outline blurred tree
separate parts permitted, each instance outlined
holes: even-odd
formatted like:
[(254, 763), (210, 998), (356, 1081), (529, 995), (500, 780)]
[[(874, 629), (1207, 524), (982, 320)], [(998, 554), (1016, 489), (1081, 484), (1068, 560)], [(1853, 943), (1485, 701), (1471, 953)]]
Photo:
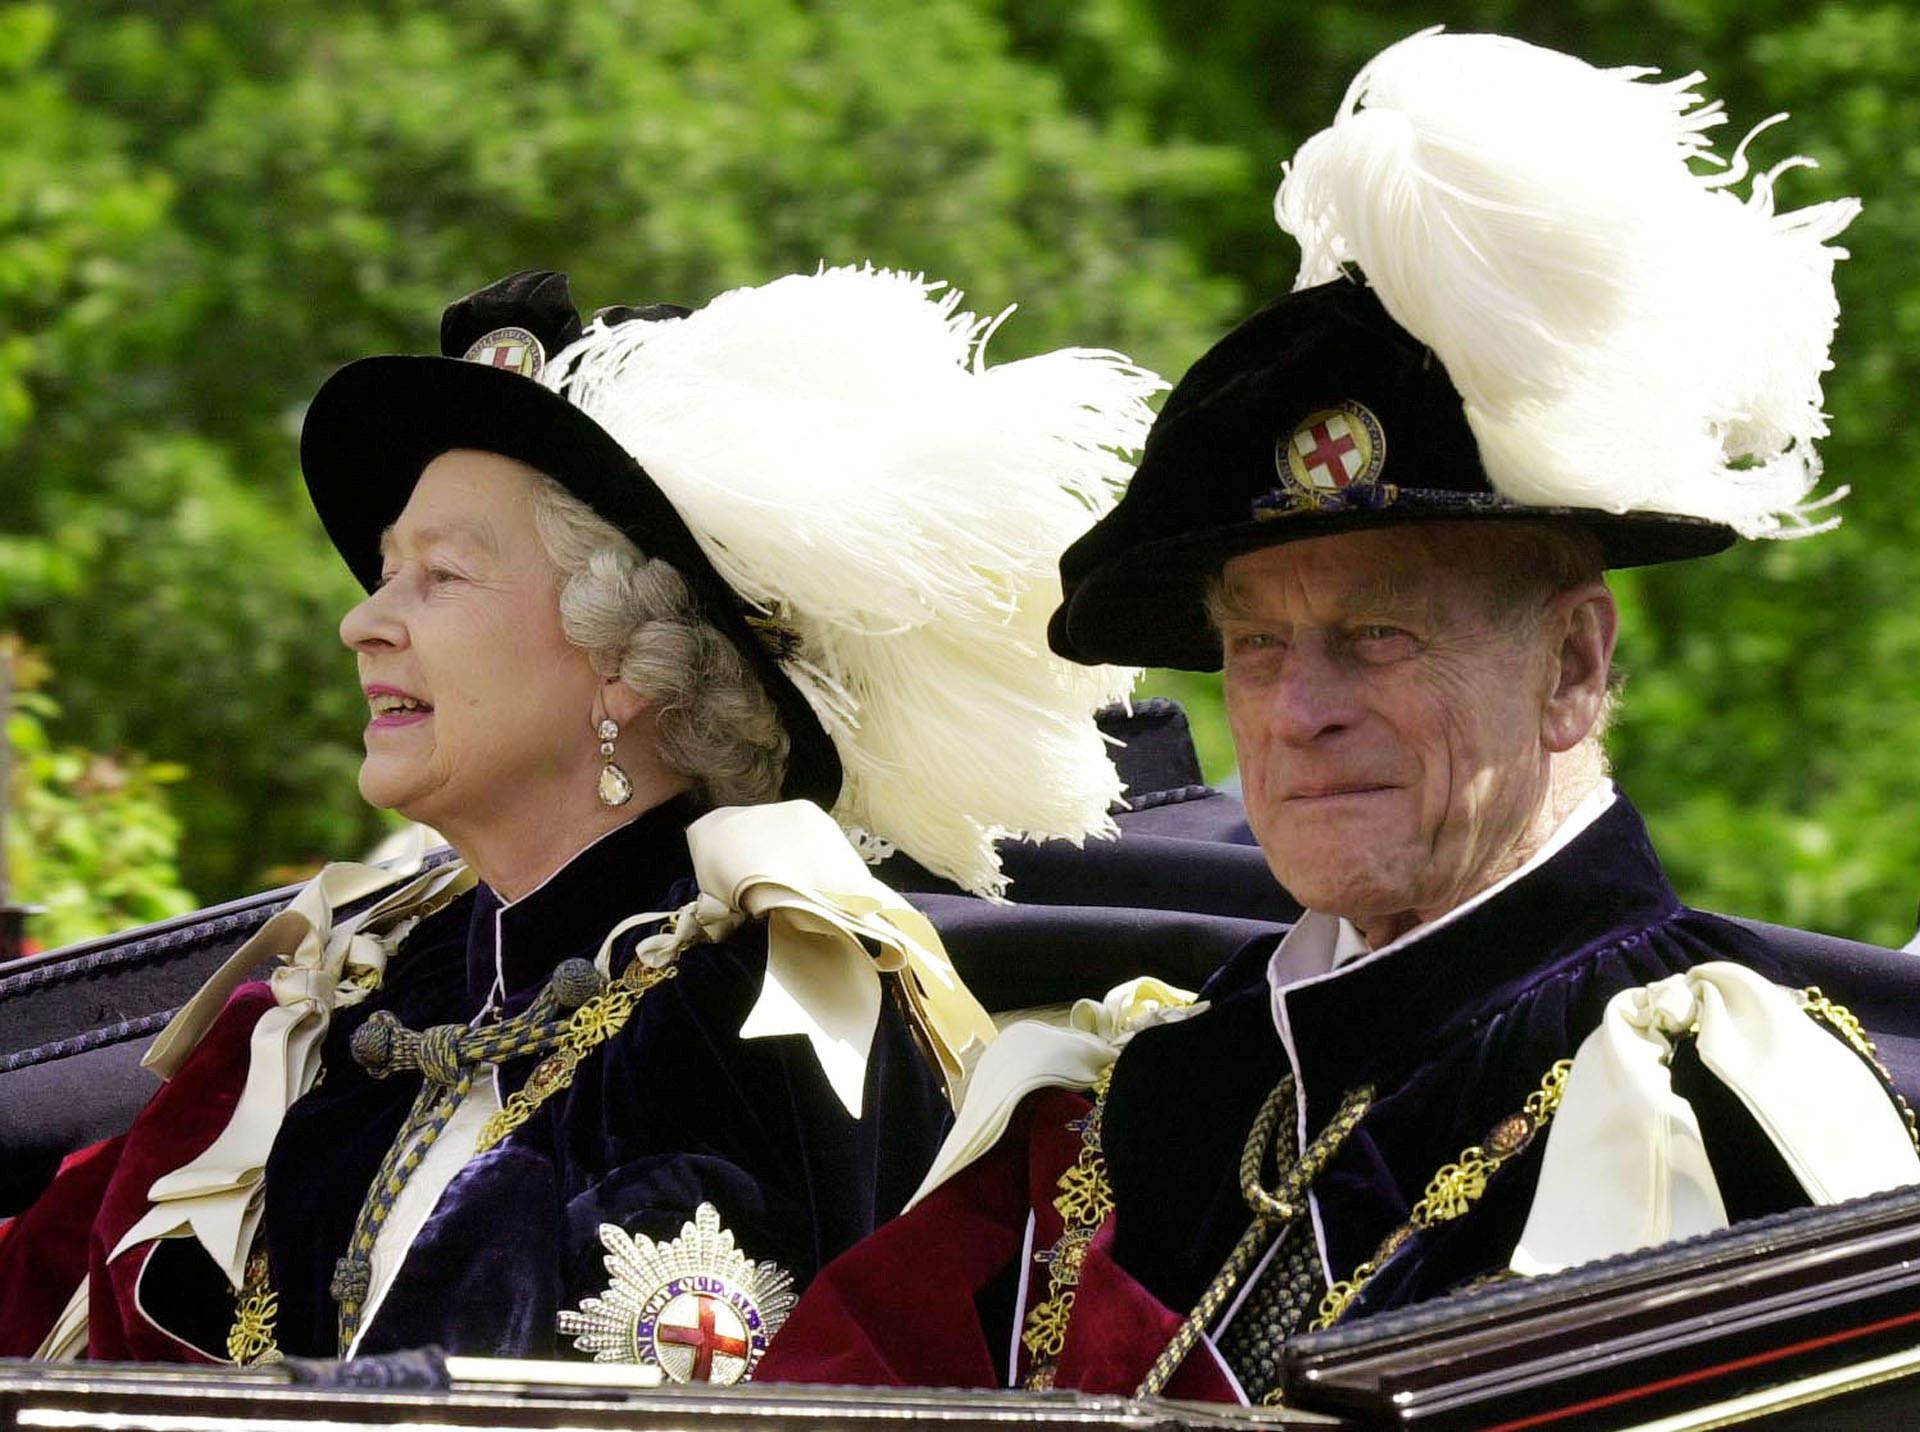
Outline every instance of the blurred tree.
[[(57, 706), (41, 692), (25, 688), (14, 693), (5, 733), (12, 746), (5, 843), (12, 877), (22, 899), (40, 907), (30, 924), (32, 943), (44, 949), (189, 911), (197, 902), (180, 884), (175, 867), (180, 826), (168, 809), (165, 788), (185, 775), (181, 767), (130, 757), (114, 757), (54, 743), (47, 728), (59, 715)], [(44, 674), (24, 660), (14, 662), (18, 674), (37, 683)], [(0, 661), (11, 658), (8, 648), (0, 643)]]
[(210, 900), (238, 892), (275, 866), (362, 849), (381, 827), (354, 791), (363, 707), (334, 627), (355, 592), (304, 505), (294, 448), (302, 403), (334, 365), (370, 351), (432, 350), (442, 305), (492, 277), (527, 265), (570, 269), (582, 305), (661, 298), (691, 300), (792, 269), (865, 258), (953, 279), (983, 311), (1037, 298), (1001, 339), (1002, 356), (1075, 341), (1122, 345), (1146, 358), (1191, 352), (1238, 302), (1181, 239), (1222, 192), (1243, 187), (1242, 159), (1228, 148), (1149, 141), (1135, 125), (1076, 117), (1050, 71), (1012, 55), (1002, 26), (967, 0), (815, 6), (800, 0), (484, 0), (459, 7), (366, 0), (123, 4), (69, 0), (0, 6), (0, 460), (31, 477), (0, 496), (0, 611), (56, 654), (62, 701), (77, 737), (103, 750), (131, 745), (192, 768), (177, 792), (188, 881)]

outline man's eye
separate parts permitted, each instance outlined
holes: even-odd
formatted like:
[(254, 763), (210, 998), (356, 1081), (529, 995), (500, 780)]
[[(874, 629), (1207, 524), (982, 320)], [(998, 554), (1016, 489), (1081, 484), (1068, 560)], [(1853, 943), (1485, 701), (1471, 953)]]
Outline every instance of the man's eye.
[(1413, 653), (1417, 648), (1416, 638), (1405, 629), (1385, 624), (1360, 624), (1345, 632), (1345, 640), (1349, 650), (1362, 659), (1377, 661), (1395, 660)]
[(427, 567), (426, 576), (430, 584), (438, 585), (444, 583), (462, 580), (461, 574), (443, 567)]

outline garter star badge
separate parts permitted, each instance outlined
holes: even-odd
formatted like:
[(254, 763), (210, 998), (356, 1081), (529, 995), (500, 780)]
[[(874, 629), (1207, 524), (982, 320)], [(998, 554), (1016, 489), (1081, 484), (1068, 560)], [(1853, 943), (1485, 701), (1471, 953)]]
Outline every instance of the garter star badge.
[(487, 333), (470, 346), (463, 356), (467, 360), (510, 370), (529, 378), (537, 378), (545, 365), (546, 356), (543, 344), (534, 334), (521, 327), (503, 327)]
[[(1310, 414), (1276, 445), (1275, 466), (1283, 486), (1274, 496), (1290, 499), (1295, 509), (1351, 505), (1360, 492), (1374, 487), (1386, 460), (1385, 433), (1376, 415), (1359, 402), (1348, 400)], [(1264, 510), (1256, 515), (1278, 515), (1279, 503), (1272, 503), (1273, 513)]]
[(712, 1204), (702, 1203), (676, 1239), (657, 1244), (644, 1235), (630, 1236), (616, 1224), (602, 1224), (599, 1231), (611, 1284), (604, 1295), (584, 1299), (576, 1310), (558, 1313), (558, 1331), (596, 1361), (656, 1366), (670, 1382), (728, 1384), (745, 1380), (796, 1302), (790, 1275), (772, 1262), (750, 1260), (737, 1247)]

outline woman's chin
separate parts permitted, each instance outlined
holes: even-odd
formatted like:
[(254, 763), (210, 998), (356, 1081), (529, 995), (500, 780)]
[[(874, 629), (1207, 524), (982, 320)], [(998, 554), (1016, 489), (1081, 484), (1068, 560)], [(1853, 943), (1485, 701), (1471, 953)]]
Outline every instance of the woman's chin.
[(376, 757), (365, 759), (359, 772), (358, 787), (361, 796), (368, 804), (377, 808), (394, 811), (410, 819), (419, 819), (414, 813), (427, 792), (428, 784), (417, 770), (396, 769), (401, 764)]

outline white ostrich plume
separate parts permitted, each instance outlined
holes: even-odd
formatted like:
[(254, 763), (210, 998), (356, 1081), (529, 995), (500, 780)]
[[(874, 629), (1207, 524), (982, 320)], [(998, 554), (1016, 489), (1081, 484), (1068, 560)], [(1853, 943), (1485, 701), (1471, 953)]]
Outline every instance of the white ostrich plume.
[(988, 368), (982, 349), (996, 324), (960, 309), (961, 296), (917, 275), (847, 266), (731, 291), (686, 318), (593, 326), (550, 365), (551, 383), (622, 443), (671, 498), (732, 590), (799, 639), (784, 667), (818, 713), (840, 752), (846, 778), (834, 815), (872, 847), (892, 845), (974, 892), (998, 896), (1006, 886), (992, 842), (1001, 835), (1074, 839), (1113, 833), (1108, 810), (1121, 788), (1091, 713), (1130, 691), (1135, 671), (1074, 666), (1049, 654), (1044, 626), (1060, 595), (1057, 556), (1116, 500), (1152, 417), (1146, 399), (1165, 384), (1118, 353), (1071, 348)]
[(1297, 287), (1326, 281), (1356, 263), (1393, 318), (1437, 353), (1460, 393), (1490, 481), (1504, 496), (1539, 505), (1679, 513), (1725, 522), (1747, 536), (1798, 536), (1833, 524), (1810, 515), (1844, 493), (1808, 500), (1821, 471), (1813, 442), (1827, 432), (1820, 391), (1837, 318), (1831, 241), (1860, 210), (1857, 199), (1833, 200), (1787, 214), (1774, 209), (1775, 179), (1811, 159), (1791, 157), (1749, 178), (1746, 151), (1763, 122), (1725, 160), (1707, 134), (1726, 120), (1719, 102), (1703, 102), (1699, 74), (1655, 84), (1648, 69), (1607, 69), (1505, 37), (1425, 32), (1385, 49), (1354, 79), (1333, 125), (1307, 141), (1287, 169), (1276, 198), (1276, 218), (1304, 250)]

